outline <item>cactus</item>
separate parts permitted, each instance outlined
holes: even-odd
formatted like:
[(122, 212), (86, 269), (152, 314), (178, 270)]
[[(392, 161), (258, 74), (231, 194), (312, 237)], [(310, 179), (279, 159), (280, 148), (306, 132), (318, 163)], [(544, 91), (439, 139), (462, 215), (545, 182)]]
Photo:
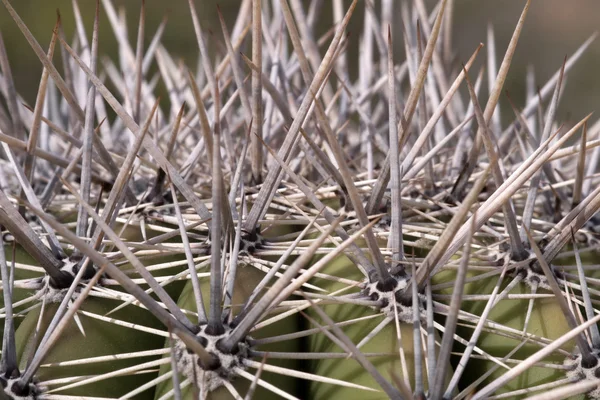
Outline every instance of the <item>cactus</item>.
[[(530, 78), (525, 104), (510, 103), (512, 111), (498, 106), (531, 2), (526, 1), (509, 43), (498, 60), (492, 29), (488, 32), (486, 57), (478, 46), (467, 60), (454, 60), (450, 41), (454, 1), (442, 0), (429, 11), (421, 0), (410, 3), (333, 0), (333, 23), (321, 12), (322, 2), (242, 0), (232, 29), (217, 9), (220, 30), (208, 34), (192, 0), (187, 3), (191, 23), (200, 54), (198, 66), (184, 66), (161, 43), (166, 19), (147, 41), (146, 4), (142, 1), (136, 41), (131, 45), (126, 20), (109, 0), (95, 1), (95, 10), (72, 3), (76, 29), (74, 41), (65, 36), (59, 15), (47, 49), (42, 48), (8, 0), (0, 1), (43, 66), (35, 105), (20, 98), (0, 36), (0, 186), (0, 275), (2, 283), (2, 354), (0, 366), (0, 397), (26, 399), (113, 398), (126, 399), (325, 399), (600, 398), (600, 333), (594, 305), (597, 300), (596, 256), (600, 189), (596, 189), (597, 123), (588, 127), (591, 114), (573, 124), (556, 120), (566, 76), (595, 38), (587, 40), (536, 93)], [(349, 58), (348, 23), (363, 16), (358, 60)], [(103, 58), (100, 30), (112, 30), (119, 47), (117, 58)], [(391, 30), (392, 15), (402, 15), (403, 37)], [(82, 22), (87, 11), (95, 13), (91, 29)], [(402, 40), (406, 54), (402, 62), (396, 51)], [(106, 12), (110, 28), (98, 16)], [(215, 55), (208, 40), (217, 42)]]

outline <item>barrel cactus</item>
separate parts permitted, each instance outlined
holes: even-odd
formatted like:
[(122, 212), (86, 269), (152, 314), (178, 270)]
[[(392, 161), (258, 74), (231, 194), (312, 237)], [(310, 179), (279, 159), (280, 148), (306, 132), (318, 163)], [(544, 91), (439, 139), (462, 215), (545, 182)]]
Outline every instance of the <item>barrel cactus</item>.
[[(594, 36), (580, 46), (536, 92), (535, 75), (527, 76), (527, 99), (510, 103), (512, 109), (498, 106), (531, 3), (526, 0), (506, 49), (497, 49), (492, 29), (468, 59), (455, 59), (451, 45), (454, 1), (441, 0), (430, 10), (423, 2), (359, 1), (242, 0), (234, 24), (228, 24), (217, 8), (218, 30), (207, 31), (192, 0), (176, 5), (187, 9), (196, 37), (199, 65), (183, 65), (161, 41), (168, 19), (155, 28), (145, 22), (146, 5), (143, 0), (134, 40), (130, 40), (126, 17), (110, 0), (95, 1), (95, 8), (73, 0), (74, 39), (67, 38), (58, 17), (47, 49), (42, 47), (8, 0), (0, 0), (43, 67), (35, 103), (29, 105), (18, 93), (3, 40), (0, 36), (0, 227), (0, 275), (2, 283), (2, 355), (0, 365), (0, 398), (31, 399), (113, 398), (126, 399), (375, 399), (600, 398), (600, 333), (595, 309), (600, 196), (597, 185), (598, 126), (589, 115), (577, 122), (559, 122), (557, 111), (568, 73), (584, 56)], [(111, 30), (118, 44), (117, 55), (104, 57), (99, 31)], [(358, 41), (347, 36), (350, 20), (363, 19)], [(401, 18), (402, 36), (392, 33), (393, 15)], [(358, 57), (354, 61), (347, 50), (358, 42)], [(84, 24), (88, 12), (94, 15), (92, 26)]]

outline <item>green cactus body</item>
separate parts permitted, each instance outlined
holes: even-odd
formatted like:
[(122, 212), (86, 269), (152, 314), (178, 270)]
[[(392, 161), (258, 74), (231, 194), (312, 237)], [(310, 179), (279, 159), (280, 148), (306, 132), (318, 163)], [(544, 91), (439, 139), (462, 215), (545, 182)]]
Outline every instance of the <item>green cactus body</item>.
[[(14, 273), (14, 277), (15, 281), (22, 280), (40, 278), (44, 273), (34, 271), (24, 268), (20, 268), (19, 264), (35, 267), (37, 263), (23, 248), (18, 245), (5, 245), (4, 250), (8, 267), (12, 266), (13, 256), (13, 248), (14, 250), (14, 259), (16, 266)], [(12, 303), (14, 304), (31, 296), (33, 293), (30, 289), (14, 288), (12, 294)], [(14, 318), (15, 329), (22, 322), (23, 318)], [(4, 296), (0, 296), (0, 303), (3, 308), (4, 306)], [(0, 324), (0, 333), (3, 333), (4, 329), (4, 324)], [(29, 302), (27, 306), (32, 305)]]
[[(415, 361), (413, 335), (413, 324), (399, 322), (399, 332), (393, 319), (368, 342), (360, 350), (364, 353), (375, 353), (379, 354), (368, 359), (374, 365), (384, 378), (391, 382), (408, 379), (411, 387), (415, 388)], [(349, 357), (314, 361), (312, 365), (313, 373), (372, 388), (374, 391), (359, 390), (327, 383), (313, 382), (310, 387), (310, 398), (323, 400), (328, 399), (365, 399), (376, 400), (388, 398), (372, 376), (355, 360)], [(335, 322), (349, 321), (353, 319), (375, 315), (377, 312), (369, 307), (346, 304), (335, 305), (331, 304), (320, 306)], [(364, 276), (346, 256), (339, 256), (327, 265), (321, 272), (329, 275), (363, 282)], [(342, 327), (343, 332), (356, 344), (381, 323), (386, 317), (380, 312), (378, 317), (361, 321)], [(343, 352), (341, 348), (322, 333), (309, 336), (309, 350), (315, 352)], [(314, 283), (330, 292), (341, 289), (346, 285), (339, 283), (315, 278)], [(422, 359), (424, 386), (427, 389), (426, 353), (422, 352)], [(327, 327), (314, 311), (309, 311), (310, 315), (317, 319), (323, 327)], [(401, 348), (405, 359), (406, 371), (403, 367), (400, 354)]]
[[(140, 361), (135, 359), (114, 360), (80, 365), (64, 366), (56, 365), (62, 362), (102, 356), (122, 354), (159, 348), (164, 339), (160, 336), (120, 326), (84, 315), (81, 311), (103, 316), (120, 304), (116, 301), (94, 298), (86, 298), (78, 314), (85, 333), (85, 337), (81, 332), (73, 320), (69, 321), (65, 331), (46, 356), (36, 376), (42, 382), (49, 380), (78, 376), (86, 377), (110, 372), (135, 365)], [(88, 384), (58, 392), (62, 394), (80, 396), (115, 397), (123, 395), (156, 377), (156, 367), (145, 369), (144, 373), (119, 377)], [(35, 335), (41, 309), (39, 307), (29, 312), (16, 333), (17, 343), (17, 355), (22, 364), (27, 362), (28, 351), (36, 347), (58, 307), (58, 303), (51, 303), (46, 306), (41, 322), (40, 336)], [(133, 306), (129, 306), (110, 315), (110, 317), (152, 328), (158, 329), (160, 324), (148, 311)], [(153, 390), (148, 390), (136, 397), (138, 399), (151, 399)], [(158, 355), (144, 358), (144, 361), (157, 360)], [(43, 364), (51, 364), (45, 368)]]
[[(535, 299), (526, 333), (545, 339), (547, 343), (567, 333), (570, 329), (557, 301), (552, 298)], [(503, 298), (489, 313), (487, 320), (515, 330), (523, 331), (529, 303), (529, 299), (509, 299)], [(565, 372), (559, 369), (540, 366), (534, 366), (498, 390), (496, 395), (556, 381), (565, 378)], [(524, 341), (524, 337), (514, 333), (508, 335), (488, 331), (484, 329), (477, 342), (477, 347), (500, 361)], [(488, 371), (498, 364), (478, 356), (470, 359), (460, 381), (461, 388), (465, 388), (481, 376), (481, 371)], [(465, 294), (491, 294), (499, 276), (495, 276), (465, 284)], [(533, 343), (533, 339), (528, 343), (524, 344), (518, 351), (509, 357), (513, 360), (523, 360), (541, 349), (543, 344)], [(474, 315), (481, 315), (486, 305), (486, 301), (464, 301), (460, 309)], [(447, 270), (435, 275), (434, 283), (451, 282), (456, 272)], [(565, 353), (556, 352), (543, 361), (547, 363), (561, 364), (565, 359)], [(480, 387), (502, 376), (507, 370), (501, 366), (479, 385)], [(520, 282), (511, 290), (510, 294), (531, 294), (531, 288)], [(459, 324), (456, 334), (468, 341), (474, 331)], [(574, 342), (570, 341), (561, 349), (570, 354), (574, 348)], [(455, 341), (454, 351), (460, 355), (464, 350), (465, 346)], [(504, 279), (500, 291), (505, 288), (511, 277)], [(467, 278), (475, 278), (478, 274), (470, 271)], [(451, 294), (453, 289), (443, 289), (440, 293)], [(455, 356), (452, 362), (457, 363), (461, 356)], [(539, 289), (537, 293), (549, 293), (543, 289)], [(525, 398), (529, 394), (525, 394), (515, 398)], [(515, 365), (507, 362), (509, 368)]]

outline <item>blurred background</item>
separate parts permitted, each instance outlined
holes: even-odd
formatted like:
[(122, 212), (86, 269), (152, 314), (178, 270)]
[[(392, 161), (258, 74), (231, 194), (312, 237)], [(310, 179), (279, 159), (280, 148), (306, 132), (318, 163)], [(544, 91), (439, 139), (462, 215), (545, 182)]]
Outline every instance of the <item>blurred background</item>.
[[(600, 12), (600, 1), (594, 0), (533, 0), (505, 88), (521, 106), (523, 102), (525, 75), (528, 65), (532, 65), (536, 74), (536, 85), (541, 86), (559, 68), (565, 56), (570, 55), (597, 29)], [(459, 61), (465, 62), (477, 45), (486, 41), (486, 27), (489, 22), (495, 28), (498, 57), (500, 61), (526, 0), (455, 0), (453, 42)], [(165, 15), (169, 19), (162, 43), (170, 52), (194, 67), (198, 59), (198, 50), (186, 0), (146, 0), (147, 9), (146, 46)], [(595, 78), (600, 64), (600, 38), (592, 44), (590, 50), (569, 74), (557, 120), (570, 121), (600, 108), (600, 80)], [(28, 102), (33, 103), (39, 80), (41, 64), (4, 8), (0, 5), (0, 31), (8, 48), (9, 59), (18, 90)], [(56, 18), (56, 9), (60, 10), (64, 28), (68, 38), (72, 38), (74, 26), (70, 0), (10, 0), (41, 45), (46, 49)], [(217, 17), (217, 3), (220, 7), (231, 29), (241, 1), (229, 0), (195, 0), (196, 6), (204, 29), (213, 32), (217, 43), (222, 39)], [(141, 0), (113, 0), (114, 4), (123, 8), (127, 15), (130, 42), (135, 43)], [(100, 53), (115, 57), (116, 43), (106, 16), (102, 10), (100, 25)], [(94, 0), (84, 0), (79, 3), (90, 36), (94, 10)], [(349, 29), (356, 41), (362, 28), (364, 6), (361, 2)], [(331, 0), (323, 0), (322, 31), (330, 27)], [(394, 17), (398, 24), (393, 31), (401, 33), (401, 25), (399, 12)], [(401, 60), (401, 41), (399, 37), (395, 43), (399, 50), (395, 60)], [(349, 46), (349, 51), (357, 52), (358, 46)], [(430, 10), (434, 1), (427, 1)], [(486, 58), (483, 51), (479, 59)], [(57, 63), (60, 57), (54, 56)]]

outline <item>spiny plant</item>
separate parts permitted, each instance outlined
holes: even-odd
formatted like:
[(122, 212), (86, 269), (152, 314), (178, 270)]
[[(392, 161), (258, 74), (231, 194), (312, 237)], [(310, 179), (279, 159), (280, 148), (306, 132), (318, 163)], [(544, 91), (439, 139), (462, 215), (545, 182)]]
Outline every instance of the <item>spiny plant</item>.
[[(218, 50), (210, 56), (208, 38), (192, 0), (187, 1), (200, 55), (197, 68), (182, 65), (161, 43), (166, 19), (146, 44), (145, 4), (142, 0), (135, 45), (130, 44), (126, 19), (109, 0), (97, 1), (90, 41), (77, 1), (73, 1), (76, 33), (69, 41), (58, 18), (47, 50), (42, 48), (8, 0), (0, 0), (43, 65), (36, 102), (30, 106), (17, 94), (4, 44), (0, 36), (0, 141), (2, 145), (0, 205), (3, 339), (0, 369), (1, 398), (29, 399), (116, 398), (123, 399), (262, 398), (358, 399), (403, 398), (451, 399), (600, 397), (600, 341), (596, 257), (600, 192), (597, 183), (598, 123), (588, 126), (591, 114), (574, 124), (555, 120), (566, 76), (596, 36), (586, 41), (538, 91), (533, 72), (527, 78), (527, 96), (523, 106), (510, 101), (511, 113), (498, 105), (529, 7), (527, 0), (504, 55), (498, 58), (492, 27), (488, 32), (485, 65), (475, 74), (481, 44), (468, 60), (456, 60), (451, 45), (453, 0), (442, 0), (429, 12), (423, 2), (332, 1), (333, 21), (324, 21), (323, 2), (243, 0), (232, 31), (218, 11), (221, 33), (210, 35)], [(120, 48), (115, 59), (101, 58), (99, 8), (103, 8)], [(349, 58), (347, 27), (359, 10), (364, 17), (356, 63)], [(399, 64), (390, 25), (394, 14), (401, 15), (406, 59)], [(483, 85), (489, 89), (485, 107), (481, 102)], [(332, 27), (319, 38), (320, 26)], [(60, 50), (62, 67), (54, 65)]]

